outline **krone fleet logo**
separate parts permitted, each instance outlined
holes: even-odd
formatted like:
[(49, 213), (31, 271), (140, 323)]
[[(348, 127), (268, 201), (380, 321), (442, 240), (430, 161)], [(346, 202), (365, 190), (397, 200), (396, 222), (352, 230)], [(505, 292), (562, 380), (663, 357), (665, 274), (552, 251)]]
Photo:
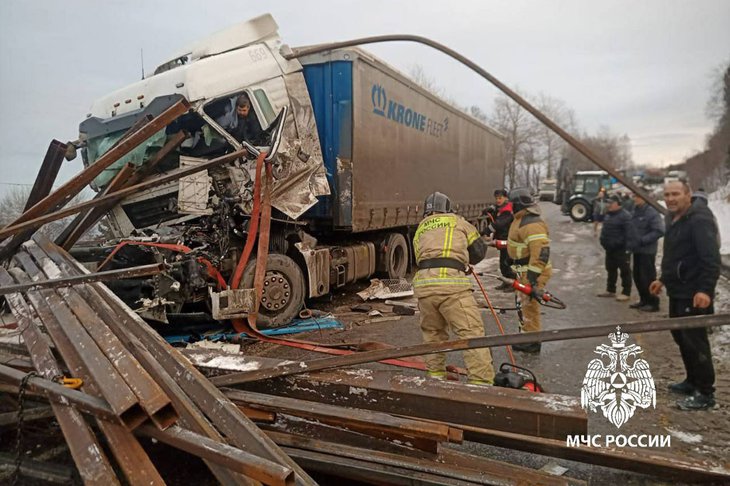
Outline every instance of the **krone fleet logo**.
[(596, 412), (599, 407), (606, 418), (618, 428), (627, 422), (634, 414), (637, 407), (645, 408), (656, 407), (656, 388), (647, 361), (636, 357), (643, 351), (640, 346), (633, 344), (626, 346), (629, 335), (621, 332), (619, 325), (615, 332), (608, 335), (612, 345), (601, 344), (593, 351), (601, 357), (590, 361), (583, 382), (581, 393), (581, 405), (584, 409)]

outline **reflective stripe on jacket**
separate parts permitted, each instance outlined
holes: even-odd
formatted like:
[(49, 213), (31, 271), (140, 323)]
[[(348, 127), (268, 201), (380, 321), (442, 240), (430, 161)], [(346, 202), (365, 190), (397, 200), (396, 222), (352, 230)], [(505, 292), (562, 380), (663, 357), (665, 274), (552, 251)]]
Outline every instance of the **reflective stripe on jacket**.
[[(416, 231), (413, 242), (416, 262), (433, 258), (450, 258), (463, 263), (465, 268), (469, 265), (469, 248), (480, 236), (477, 229), (460, 216), (453, 214), (433, 214), (422, 220)], [(463, 272), (454, 268), (435, 268), (419, 269), (413, 280), (413, 285), (417, 295), (424, 296), (423, 288), (429, 288), (428, 294), (457, 292), (466, 289), (471, 289), (472, 285), (469, 277)]]
[(513, 268), (516, 272), (523, 273), (530, 271), (540, 275), (545, 268), (550, 266), (549, 251), (550, 240), (547, 224), (541, 219), (539, 207), (531, 207), (522, 210), (515, 214), (515, 218), (509, 229), (507, 250), (509, 256), (513, 261)]

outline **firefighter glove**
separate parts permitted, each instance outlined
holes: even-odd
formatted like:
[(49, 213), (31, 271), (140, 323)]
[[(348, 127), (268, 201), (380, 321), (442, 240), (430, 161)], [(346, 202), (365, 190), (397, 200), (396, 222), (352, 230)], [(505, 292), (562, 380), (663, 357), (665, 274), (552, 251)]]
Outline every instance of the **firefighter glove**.
[(539, 301), (543, 301), (544, 299), (544, 294), (545, 294), (544, 290), (533, 288), (532, 292), (531, 293), (531, 297)]
[(528, 282), (529, 282), (531, 286), (535, 287), (537, 284), (537, 282), (539, 275), (538, 273), (530, 270), (528, 270), (527, 275)]

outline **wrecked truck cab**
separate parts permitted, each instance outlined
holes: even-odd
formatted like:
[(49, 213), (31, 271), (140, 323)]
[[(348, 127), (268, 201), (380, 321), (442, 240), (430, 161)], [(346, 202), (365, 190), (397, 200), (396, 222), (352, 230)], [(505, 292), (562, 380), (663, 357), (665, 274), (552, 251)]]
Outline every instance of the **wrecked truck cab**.
[[(493, 190), (502, 184), (504, 141), (499, 133), (442, 100), (381, 61), (360, 49), (342, 49), (297, 60), (287, 59), (273, 19), (266, 15), (229, 28), (176, 54), (156, 69), (154, 74), (96, 101), (81, 130), (87, 144), (84, 156), (88, 164), (115, 143), (153, 107), (183, 96), (191, 110), (150, 138), (94, 185), (102, 190), (129, 161), (148, 177), (179, 167), (191, 167), (246, 147), (250, 156), (126, 197), (108, 211), (108, 225), (115, 240), (103, 256), (110, 266), (130, 266), (141, 258), (172, 262), (171, 280), (129, 284), (125, 301), (149, 319), (167, 320), (167, 314), (204, 313), (222, 319), (247, 316), (252, 298), (240, 290), (252, 287), (255, 262), (239, 265), (252, 218), (257, 148), (234, 136), (230, 123), (236, 98), (245, 92), (262, 131), (284, 107), (288, 107), (276, 156), (272, 158), (271, 224), (266, 276), (258, 316), (260, 327), (284, 326), (297, 314), (306, 299), (327, 295), (335, 289), (378, 273), (389, 279), (403, 278), (412, 264), (411, 239), (422, 214), (422, 198), (436, 187), (452, 195), (463, 216), (475, 223)], [(229, 288), (238, 269), (241, 289)], [(176, 139), (179, 143), (164, 157), (158, 157)]]

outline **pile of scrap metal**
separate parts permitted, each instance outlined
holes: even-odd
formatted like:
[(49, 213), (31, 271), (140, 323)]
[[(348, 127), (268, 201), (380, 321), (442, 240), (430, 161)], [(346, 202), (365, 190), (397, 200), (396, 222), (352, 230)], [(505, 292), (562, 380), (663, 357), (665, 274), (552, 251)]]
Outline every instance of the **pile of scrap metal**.
[[(703, 463), (644, 451), (640, 454), (566, 447), (565, 436), (587, 434), (587, 417), (576, 398), (501, 388), (472, 386), (362, 369), (338, 370), (344, 366), (469, 347), (493, 346), (527, 339), (554, 340), (607, 334), (607, 326), (521, 335), (493, 336), (461, 341), (376, 350), (302, 362), (281, 362), (204, 350), (175, 350), (99, 280), (109, 275), (91, 274), (77, 261), (43, 236), (36, 235), (15, 253), (9, 269), (0, 269), (0, 292), (6, 300), (28, 353), (7, 359), (0, 353), (1, 404), (17, 396), (15, 414), (24, 420), (15, 426), (21, 431), (26, 420), (41, 420), (49, 414), (26, 411), (22, 402), (28, 398), (48, 400), (83, 482), (119, 484), (118, 470), (130, 484), (164, 484), (161, 465), (150, 460), (148, 437), (204, 459), (216, 481), (222, 484), (316, 484), (311, 474), (375, 484), (578, 484), (582, 482), (462, 452), (454, 445), (466, 440), (686, 480), (728, 480), (730, 473)], [(682, 326), (721, 325), (723, 316), (712, 316), (700, 322), (696, 317), (647, 323), (624, 324), (623, 329), (634, 332)], [(17, 449), (14, 463), (21, 474), (42, 474), (49, 469), (27, 464)], [(155, 266), (136, 270), (142, 272), (161, 271)], [(62, 384), (81, 385), (77, 391)], [(13, 457), (8, 449), (0, 459)]]
[[(14, 255), (10, 270), (0, 269), (1, 287), (34, 284), (28, 290), (5, 294), (30, 358), (32, 373), (26, 373), (13, 367), (0, 364), (0, 378), (23, 393), (39, 393), (49, 400), (82, 480), (88, 484), (120, 484), (111, 460), (105, 454), (92, 423), (96, 424), (124, 476), (130, 484), (164, 484), (163, 479), (138, 441), (138, 436), (149, 437), (203, 458), (221, 484), (249, 484), (249, 478), (268, 484), (293, 484), (296, 475), (307, 475), (247, 419), (245, 415), (103, 284), (82, 282), (69, 286), (69, 277), (84, 275), (87, 271), (60, 248), (41, 236), (37, 236)], [(70, 389), (62, 384), (64, 377), (80, 381), (81, 390)], [(67, 280), (63, 287), (54, 288), (63, 277)], [(49, 287), (42, 283), (50, 279)]]

